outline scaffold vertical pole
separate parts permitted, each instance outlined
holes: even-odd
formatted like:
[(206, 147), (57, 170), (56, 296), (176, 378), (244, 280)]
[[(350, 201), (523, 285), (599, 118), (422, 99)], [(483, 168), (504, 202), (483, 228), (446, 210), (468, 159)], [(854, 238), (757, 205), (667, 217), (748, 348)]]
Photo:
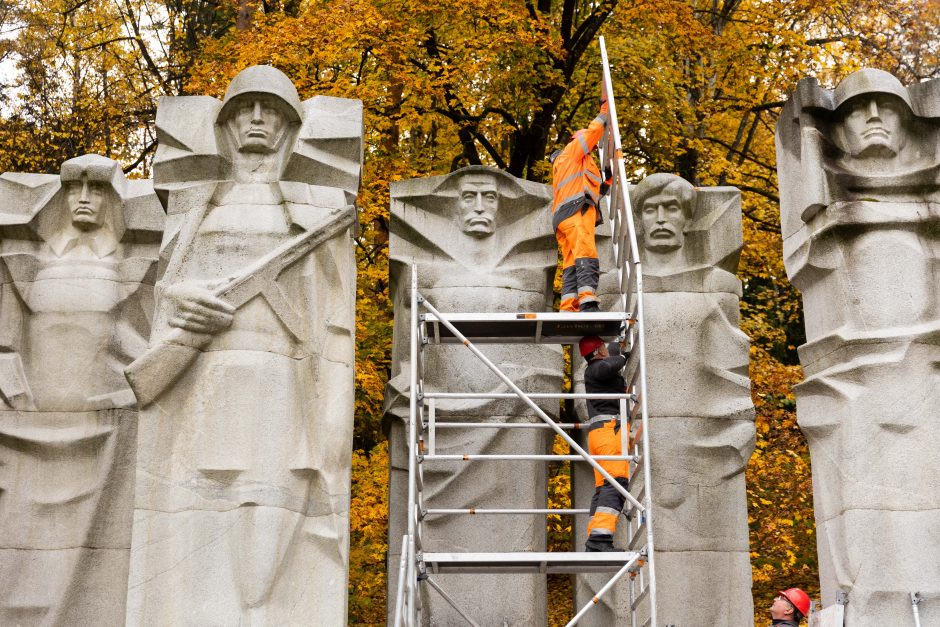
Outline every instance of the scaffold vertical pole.
[(413, 260), (411, 269), (410, 354), (409, 422), (408, 463), (408, 542), (407, 587), (408, 625), (414, 627), (416, 616), (417, 575), (416, 568), (415, 537), (417, 520), (416, 503), (416, 475), (417, 453), (415, 449), (417, 438), (417, 423), (418, 337), (418, 292), (416, 264)]

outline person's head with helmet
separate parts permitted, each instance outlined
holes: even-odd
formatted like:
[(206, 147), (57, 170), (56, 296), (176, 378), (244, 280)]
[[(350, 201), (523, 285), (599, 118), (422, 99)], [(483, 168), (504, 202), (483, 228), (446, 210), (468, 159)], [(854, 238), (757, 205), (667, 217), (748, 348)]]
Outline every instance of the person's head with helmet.
[(810, 598), (802, 589), (793, 587), (779, 592), (771, 607), (771, 617), (774, 625), (780, 625), (786, 627), (798, 625), (803, 618), (809, 614), (810, 606)]
[(579, 342), (579, 352), (584, 359), (589, 362), (595, 359), (601, 359), (609, 356), (608, 348), (603, 339), (595, 335), (590, 335), (582, 338)]
[(69, 220), (78, 230), (89, 231), (101, 228), (113, 232), (118, 239), (123, 235), (123, 217), (120, 210), (127, 185), (126, 179), (118, 163), (108, 158), (95, 154), (87, 154), (66, 161), (61, 165), (60, 176)]
[(74, 250), (71, 254), (79, 254), (74, 245), (82, 243), (99, 257), (114, 253), (125, 232), (124, 205), (128, 185), (119, 163), (97, 154), (86, 154), (66, 161), (61, 165), (60, 174), (61, 189), (49, 211), (42, 211), (38, 217), (38, 233), (52, 248), (58, 257)]
[(895, 76), (881, 70), (863, 69), (850, 74), (835, 89), (833, 102), (837, 121), (837, 137), (842, 148), (850, 159), (895, 159), (908, 141), (909, 128), (913, 114), (911, 100), (907, 90)]
[[(224, 144), (233, 158), (239, 155), (254, 157), (254, 161), (264, 160), (271, 155), (283, 153), (285, 148), (290, 147), (302, 120), (302, 105), (294, 85), (286, 75), (272, 66), (252, 66), (239, 73), (229, 84), (216, 123), (221, 132)], [(279, 171), (271, 174), (280, 175)]]

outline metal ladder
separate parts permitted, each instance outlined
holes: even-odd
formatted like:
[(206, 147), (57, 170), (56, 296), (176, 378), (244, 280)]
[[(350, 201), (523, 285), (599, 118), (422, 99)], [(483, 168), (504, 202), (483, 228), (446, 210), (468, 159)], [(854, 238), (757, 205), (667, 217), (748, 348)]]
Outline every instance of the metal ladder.
[[(610, 578), (567, 624), (574, 625), (628, 573), (632, 627), (656, 627), (656, 589), (646, 397), (646, 375), (641, 265), (627, 186), (604, 38), (600, 42), (605, 91), (609, 105), (610, 124), (599, 146), (602, 165), (613, 169), (613, 183), (604, 208), (611, 223), (613, 247), (620, 289), (620, 311), (599, 313), (441, 313), (419, 292), (416, 266), (411, 266), (410, 385), (408, 436), (408, 507), (407, 532), (403, 537), (393, 625), (415, 627), (421, 624), (421, 603), (419, 589), (422, 583), (435, 590), (469, 625), (477, 625), (470, 615), (473, 608), (462, 608), (435, 582), (433, 575), (449, 573), (612, 573)], [(504, 508), (442, 509), (430, 507), (424, 496), (423, 463), (430, 460), (460, 463), (484, 463), (488, 460), (586, 461), (626, 498), (629, 551), (606, 553), (566, 552), (461, 553), (425, 552), (422, 544), (424, 519), (441, 515), (478, 515), (587, 514), (587, 509), (534, 509)], [(583, 335), (615, 336), (624, 327), (630, 356), (623, 372), (628, 384), (625, 394), (525, 393), (473, 343), (537, 343), (576, 344)], [(577, 455), (482, 454), (438, 455), (435, 444), (437, 429), (472, 428), (529, 428), (552, 429)], [(583, 426), (578, 423), (556, 423), (536, 404), (535, 399), (619, 399), (623, 456), (592, 456), (567, 433)], [(438, 344), (462, 343), (512, 391), (506, 393), (424, 392), (423, 353)], [(541, 423), (485, 423), (443, 422), (436, 420), (435, 403), (441, 399), (500, 399), (520, 399), (541, 419)], [(630, 463), (631, 486), (641, 476), (640, 487), (628, 493), (597, 462), (606, 459), (627, 459)]]

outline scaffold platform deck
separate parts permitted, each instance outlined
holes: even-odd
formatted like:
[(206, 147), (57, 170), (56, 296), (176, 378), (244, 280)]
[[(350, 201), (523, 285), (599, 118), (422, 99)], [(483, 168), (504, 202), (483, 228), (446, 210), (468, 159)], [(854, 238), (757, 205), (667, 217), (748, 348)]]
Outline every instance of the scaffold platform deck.
[[(585, 335), (597, 335), (605, 339), (612, 339), (620, 334), (631, 319), (630, 314), (622, 312), (579, 313), (575, 315), (566, 312), (526, 312), (522, 313), (456, 313), (447, 315), (447, 320), (468, 339), (476, 343), (575, 344)], [(458, 343), (458, 339), (441, 323), (437, 316), (427, 313), (421, 315), (421, 322), (424, 326), (424, 333), (431, 344)]]
[(435, 574), (464, 573), (507, 574), (518, 573), (559, 574), (609, 573), (620, 571), (626, 563), (638, 561), (643, 557), (639, 552), (538, 552), (516, 553), (423, 553), (423, 560), (428, 572)]

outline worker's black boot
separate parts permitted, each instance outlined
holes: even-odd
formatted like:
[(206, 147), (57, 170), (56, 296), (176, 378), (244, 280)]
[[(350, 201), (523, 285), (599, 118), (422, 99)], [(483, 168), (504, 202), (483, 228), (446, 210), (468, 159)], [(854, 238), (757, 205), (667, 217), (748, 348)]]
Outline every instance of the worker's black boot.
[(620, 552), (619, 548), (614, 547), (612, 537), (604, 536), (591, 536), (586, 542), (585, 547), (587, 552)]
[(598, 302), (592, 301), (587, 303), (580, 305), (579, 311), (582, 313), (600, 312)]

